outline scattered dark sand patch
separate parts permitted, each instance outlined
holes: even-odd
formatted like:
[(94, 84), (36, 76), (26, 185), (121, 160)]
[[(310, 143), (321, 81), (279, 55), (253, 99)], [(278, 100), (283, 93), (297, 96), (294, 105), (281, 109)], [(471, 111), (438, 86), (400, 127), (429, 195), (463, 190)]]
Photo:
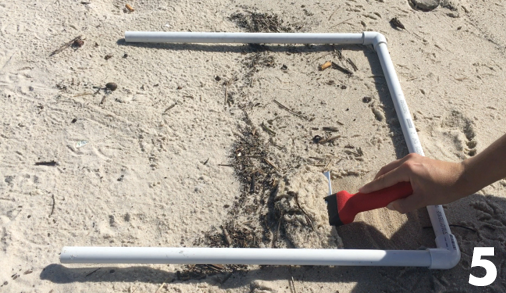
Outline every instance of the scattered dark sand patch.
[(291, 28), (284, 25), (284, 22), (278, 15), (274, 14), (251, 12), (244, 13), (237, 13), (233, 14), (228, 18), (232, 21), (238, 26), (244, 29), (249, 32), (290, 32), (293, 30)]

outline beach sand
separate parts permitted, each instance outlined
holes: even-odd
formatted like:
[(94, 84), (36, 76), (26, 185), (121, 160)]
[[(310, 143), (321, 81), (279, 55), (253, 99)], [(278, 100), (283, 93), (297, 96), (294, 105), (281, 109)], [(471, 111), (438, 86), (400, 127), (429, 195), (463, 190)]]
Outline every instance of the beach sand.
[[(435, 247), (433, 231), (425, 208), (404, 216), (384, 208), (360, 214), (353, 223), (336, 229), (329, 226), (324, 198), (328, 191), (323, 171), (331, 170), (333, 190), (355, 191), (370, 180), (382, 166), (408, 153), (377, 55), (371, 47), (318, 45), (126, 44), (124, 31), (287, 32), (349, 32), (378, 31), (384, 35), (426, 156), (447, 161), (459, 161), (477, 154), (505, 132), (506, 14), (504, 1), (442, 1), (435, 10), (424, 12), (415, 9), (405, 0), (292, 1), (288, 2), (260, 1), (44, 1), (10, 1), (0, 5), (0, 292), (424, 292), (506, 292), (506, 180), (501, 180), (466, 198), (443, 207), (463, 255), (459, 264), (453, 269), (291, 266), (93, 265), (60, 265), (58, 256), (63, 246), (117, 246), (420, 249)], [(499, 275), (492, 285), (481, 288), (468, 285), (469, 275), (483, 276), (484, 269), (470, 267), (474, 247), (495, 247), (495, 256), (486, 258), (494, 263)], [(351, 75), (332, 68), (318, 70), (328, 60), (350, 70)], [(390, 25), (395, 16), (406, 29)], [(118, 85), (114, 92), (106, 88), (107, 82)], [(129, 4), (135, 9), (131, 13), (124, 5)]]

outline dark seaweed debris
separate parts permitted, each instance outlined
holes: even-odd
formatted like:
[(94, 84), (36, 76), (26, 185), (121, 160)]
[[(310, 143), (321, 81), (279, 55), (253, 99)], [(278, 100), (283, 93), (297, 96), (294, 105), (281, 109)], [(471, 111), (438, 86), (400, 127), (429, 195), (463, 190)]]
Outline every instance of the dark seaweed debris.
[(242, 28), (249, 32), (289, 32), (293, 30), (291, 28), (283, 25), (283, 21), (278, 15), (274, 14), (261, 13), (251, 12), (246, 13), (237, 13), (233, 14), (228, 18), (232, 21), (237, 25)]

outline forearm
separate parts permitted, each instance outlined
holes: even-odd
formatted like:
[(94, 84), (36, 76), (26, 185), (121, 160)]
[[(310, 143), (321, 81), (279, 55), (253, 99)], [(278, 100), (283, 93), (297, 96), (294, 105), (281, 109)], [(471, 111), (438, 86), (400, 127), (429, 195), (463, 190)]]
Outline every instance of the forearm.
[(462, 163), (464, 170), (459, 180), (458, 185), (462, 188), (459, 192), (462, 196), (466, 196), (475, 192), (494, 182), (506, 177), (506, 135), (504, 135), (483, 151), (474, 157), (465, 160)]

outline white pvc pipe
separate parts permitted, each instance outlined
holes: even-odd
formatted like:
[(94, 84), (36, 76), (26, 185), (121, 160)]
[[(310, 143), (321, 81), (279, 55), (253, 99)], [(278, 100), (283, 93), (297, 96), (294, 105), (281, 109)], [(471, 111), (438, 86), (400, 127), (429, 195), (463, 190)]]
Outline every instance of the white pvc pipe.
[(229, 264), (284, 265), (331, 265), (354, 266), (410, 266), (429, 267), (431, 263), (430, 251), (424, 250), (415, 251), (397, 250), (365, 250), (323, 249), (284, 249), (250, 248), (183, 248), (175, 247), (171, 248), (155, 247), (64, 247), (59, 259), (63, 263), (107, 263), (166, 264)]
[[(453, 267), (460, 261), (460, 251), (455, 238), (451, 232), (442, 207), (438, 205), (427, 207), (436, 238), (437, 247), (424, 250), (400, 250), (310, 249), (264, 249), (242, 248), (184, 248), (124, 247), (64, 247), (60, 257), (61, 263), (164, 263), (197, 264), (253, 264), (276, 265), (338, 265), (361, 266), (405, 266), (428, 267), (434, 269), (448, 269)], [(139, 32), (125, 32), (125, 42), (209, 43), (248, 43), (349, 44), (373, 45), (377, 52), (409, 151), (424, 155), (415, 127), (386, 45), (386, 37), (376, 32), (365, 32), (361, 34), (319, 33), (303, 34), (297, 33), (226, 33)]]
[(191, 33), (187, 32), (143, 32), (127, 31), (125, 34), (125, 42), (132, 42), (167, 43), (269, 43), (292, 44), (310, 43), (315, 44), (328, 44), (332, 43), (347, 44), (354, 44), (361, 45), (363, 42), (363, 33), (315, 33), (311, 34), (299, 33), (233, 33), (195, 32)]
[[(398, 79), (385, 42), (380, 42), (375, 46), (388, 86), (407, 146), (410, 153), (416, 153), (423, 156), (424, 154), (418, 135)], [(435, 240), (438, 248), (443, 250), (433, 250), (433, 265), (442, 268), (450, 268), (456, 265), (460, 260), (460, 252), (455, 237), (451, 233), (448, 223), (441, 205), (434, 206), (426, 206), (436, 238)], [(444, 253), (445, 251), (449, 252), (447, 256), (440, 255), (440, 253)]]

